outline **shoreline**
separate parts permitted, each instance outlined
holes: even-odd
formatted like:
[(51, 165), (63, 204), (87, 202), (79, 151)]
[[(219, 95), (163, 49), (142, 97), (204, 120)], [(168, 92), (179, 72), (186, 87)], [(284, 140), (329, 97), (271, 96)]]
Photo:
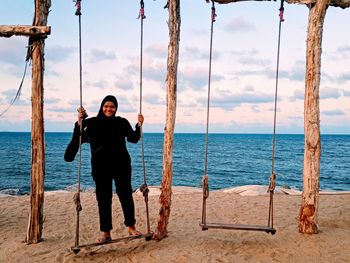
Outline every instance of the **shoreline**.
[[(242, 185), (228, 188), (220, 189), (210, 190), (210, 192), (216, 192), (235, 193), (244, 196), (257, 196), (268, 195), (267, 191), (268, 187), (267, 185)], [(202, 192), (202, 188), (189, 186), (172, 186), (173, 194), (189, 193), (193, 193)], [(274, 194), (299, 195), (303, 193), (298, 189), (282, 186), (276, 186)], [(18, 194), (19, 190), (11, 188), (7, 189), (0, 190), (0, 197), (13, 196), (29, 196), (29, 193), (22, 194)], [(326, 190), (320, 189), (319, 194), (322, 195), (345, 195), (350, 194), (350, 189), (349, 191), (345, 190)], [(69, 190), (51, 190), (45, 191), (45, 195), (49, 195), (57, 193), (75, 193), (75, 189), (73, 185)], [(149, 190), (149, 195), (159, 195), (161, 191), (161, 186), (148, 186)], [(88, 188), (85, 190), (81, 191), (81, 193), (94, 193), (94, 188)], [(140, 194), (139, 188), (134, 190), (134, 194)]]

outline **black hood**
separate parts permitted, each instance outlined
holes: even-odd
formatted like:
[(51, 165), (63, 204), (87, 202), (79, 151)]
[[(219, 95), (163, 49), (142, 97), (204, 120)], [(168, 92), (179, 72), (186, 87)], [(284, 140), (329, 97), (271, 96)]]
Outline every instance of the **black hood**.
[(114, 95), (109, 95), (107, 96), (102, 100), (99, 111), (97, 117), (102, 118), (106, 117), (104, 113), (103, 112), (103, 106), (107, 101), (112, 102), (115, 106), (117, 111), (118, 107), (118, 102)]

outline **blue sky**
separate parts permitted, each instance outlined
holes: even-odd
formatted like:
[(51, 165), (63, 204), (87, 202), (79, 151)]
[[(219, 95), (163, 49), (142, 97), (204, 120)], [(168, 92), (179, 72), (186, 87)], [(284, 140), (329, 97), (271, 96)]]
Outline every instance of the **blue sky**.
[[(277, 47), (279, 2), (246, 2), (216, 6), (218, 16), (214, 27), (210, 119), (209, 132), (242, 133), (272, 133)], [(114, 94), (119, 100), (119, 115), (126, 117), (132, 123), (136, 122), (139, 105), (140, 22), (137, 18), (139, 10), (139, 1), (82, 1), (83, 97), (83, 103), (91, 117), (97, 113), (100, 102), (106, 94)], [(71, 131), (79, 101), (78, 18), (74, 15), (75, 9), (73, 1), (69, 0), (52, 1), (48, 22), (51, 27), (51, 35), (46, 39), (45, 54), (45, 112), (45, 131)], [(202, 0), (183, 0), (181, 4), (181, 32), (177, 98), (176, 132), (205, 132), (210, 30), (211, 5)], [(321, 132), (326, 133), (350, 134), (350, 36), (347, 32), (350, 21), (349, 10), (329, 7), (325, 21), (322, 51), (322, 69), (320, 92)], [(277, 124), (277, 133), (303, 133), (305, 51), (308, 11), (307, 6), (285, 4), (285, 21), (282, 26)], [(143, 86), (142, 111), (145, 117), (144, 132), (162, 132), (165, 124), (166, 100), (166, 71), (168, 36), (168, 12), (163, 7), (166, 1), (149, 1), (145, 0)], [(0, 38), (0, 112), (6, 109), (16, 93), (24, 70), (27, 38), (23, 37)], [(27, 72), (20, 99), (0, 119), (0, 131), (31, 131), (31, 72), (30, 67)], [(22, 0), (2, 0), (0, 7), (0, 25), (32, 24), (34, 1)]]

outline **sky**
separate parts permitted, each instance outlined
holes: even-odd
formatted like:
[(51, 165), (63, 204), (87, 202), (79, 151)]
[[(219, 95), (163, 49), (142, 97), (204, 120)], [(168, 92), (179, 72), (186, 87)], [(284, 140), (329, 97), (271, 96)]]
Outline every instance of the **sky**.
[[(279, 2), (244, 1), (225, 5), (216, 4), (217, 19), (214, 24), (209, 127), (209, 133), (273, 133), (274, 102), (276, 79), (279, 14)], [(90, 117), (97, 114), (100, 103), (105, 96), (111, 94), (116, 96), (119, 102), (118, 115), (127, 118), (132, 124), (136, 123), (138, 113), (140, 109), (140, 42), (141, 26), (138, 17), (140, 1), (92, 1), (82, 1), (82, 32), (83, 104)], [(45, 43), (44, 109), (45, 132), (71, 132), (77, 117), (76, 109), (79, 105), (79, 50), (78, 17), (74, 15), (75, 7), (72, 0), (53, 0), (48, 20), (51, 32)], [(205, 133), (208, 89), (208, 79), (211, 14), (211, 5), (202, 0), (182, 0), (181, 7), (180, 54), (178, 68), (176, 127), (175, 133)], [(347, 32), (350, 21), (350, 9), (328, 7), (323, 33), (320, 103), (321, 134), (350, 134), (350, 36)], [(281, 33), (281, 45), (279, 71), (276, 133), (304, 133), (304, 107), (306, 42), (308, 10), (306, 6), (286, 3)], [(166, 81), (167, 51), (169, 39), (168, 24), (168, 12), (164, 7), (166, 0), (145, 1), (145, 11), (143, 48), (142, 112), (145, 118), (143, 132), (163, 132), (166, 119)], [(26, 37), (14, 36), (10, 38), (0, 38), (0, 113), (7, 108), (17, 92), (24, 71), (27, 41)], [(0, 131), (31, 131), (31, 68), (29, 64), (20, 98), (0, 119)], [(22, 0), (2, 0), (0, 7), (0, 25), (32, 25), (34, 1)]]

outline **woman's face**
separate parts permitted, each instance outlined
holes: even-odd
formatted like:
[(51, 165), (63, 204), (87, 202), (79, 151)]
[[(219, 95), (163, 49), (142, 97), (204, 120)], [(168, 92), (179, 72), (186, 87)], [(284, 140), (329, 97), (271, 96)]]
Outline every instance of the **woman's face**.
[(110, 117), (114, 116), (116, 112), (116, 108), (113, 102), (108, 101), (107, 100), (103, 106), (102, 110), (105, 115), (105, 116)]

